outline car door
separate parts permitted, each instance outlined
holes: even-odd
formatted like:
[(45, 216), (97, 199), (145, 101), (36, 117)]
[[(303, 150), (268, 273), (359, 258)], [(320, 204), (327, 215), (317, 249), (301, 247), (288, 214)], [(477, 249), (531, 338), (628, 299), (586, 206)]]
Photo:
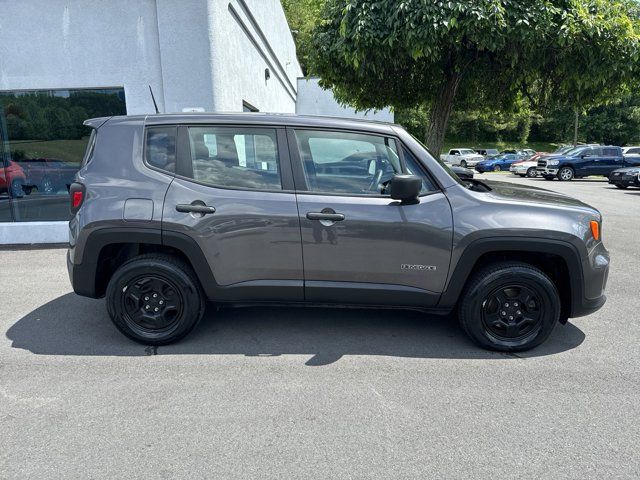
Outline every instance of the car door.
[(618, 168), (622, 168), (624, 165), (623, 157), (620, 155), (620, 151), (618, 148), (606, 147), (602, 147), (602, 156), (600, 157), (599, 168), (601, 175), (608, 175), (614, 170)]
[[(452, 244), (452, 218), (450, 206), (445, 196), (418, 161), (393, 138), (369, 133), (307, 129), (289, 129), (289, 144), (292, 156), (298, 203), (302, 241), (306, 300), (314, 302), (336, 302), (356, 304), (382, 304), (434, 306), (438, 300), (446, 280)], [(418, 174), (423, 180), (422, 194), (415, 204), (405, 205), (391, 199), (386, 190), (387, 183), (396, 173)]]
[(591, 175), (600, 175), (603, 169), (602, 158), (602, 148), (598, 147), (586, 148), (580, 155), (582, 159), (580, 163), (581, 169), (576, 171), (576, 174), (580, 176)]
[[(303, 269), (299, 222), (285, 131), (281, 128), (205, 125), (178, 127), (178, 154), (175, 177), (166, 194), (163, 213), (163, 237), (182, 233), (194, 240), (202, 251), (215, 279), (216, 296), (221, 300), (268, 300), (303, 301)], [(164, 150), (160, 143), (166, 127), (147, 128), (147, 162), (155, 149)]]

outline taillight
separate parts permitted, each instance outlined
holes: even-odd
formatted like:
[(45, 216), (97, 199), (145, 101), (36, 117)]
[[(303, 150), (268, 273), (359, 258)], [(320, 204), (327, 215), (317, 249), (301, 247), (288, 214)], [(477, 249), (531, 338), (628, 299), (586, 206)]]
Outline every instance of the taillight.
[(79, 210), (83, 203), (85, 198), (86, 190), (84, 185), (79, 183), (71, 183), (69, 190), (71, 203), (70, 207), (71, 215), (75, 214)]

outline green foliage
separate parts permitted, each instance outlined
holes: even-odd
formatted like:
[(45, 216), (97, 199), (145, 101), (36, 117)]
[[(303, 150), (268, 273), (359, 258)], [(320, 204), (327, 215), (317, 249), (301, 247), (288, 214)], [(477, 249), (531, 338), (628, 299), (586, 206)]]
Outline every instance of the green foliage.
[[(391, 105), (397, 109), (421, 107), (430, 113), (427, 128), (427, 142), (434, 151), (441, 146), (453, 106), (470, 111), (486, 110), (488, 104), (496, 112), (502, 112), (498, 118), (510, 121), (504, 113), (518, 110), (518, 103), (526, 98), (529, 108), (540, 111), (560, 106), (579, 105), (583, 108), (604, 103), (617, 94), (638, 76), (640, 49), (637, 4), (632, 0), (461, 0), (454, 1), (407, 0), (326, 0), (322, 21), (313, 32), (311, 55), (312, 69), (320, 75), (322, 86), (333, 90), (338, 99), (359, 109), (380, 108)], [(533, 121), (530, 115), (518, 118), (520, 137), (525, 139)], [(509, 128), (496, 125), (496, 132)]]
[(321, 16), (321, 11), (324, 6), (325, 0), (282, 0), (282, 5), (288, 20), (289, 26), (296, 41), (298, 59), (305, 74), (309, 73), (309, 59), (312, 47), (312, 32)]
[(4, 108), (8, 137), (11, 142), (18, 140), (42, 140), (79, 139), (89, 134), (89, 129), (82, 125), (85, 119), (96, 117), (126, 114), (125, 102), (117, 94), (86, 91), (79, 90), (71, 92), (68, 97), (51, 95), (47, 92), (23, 93), (18, 94), (10, 93), (0, 93), (0, 113)]

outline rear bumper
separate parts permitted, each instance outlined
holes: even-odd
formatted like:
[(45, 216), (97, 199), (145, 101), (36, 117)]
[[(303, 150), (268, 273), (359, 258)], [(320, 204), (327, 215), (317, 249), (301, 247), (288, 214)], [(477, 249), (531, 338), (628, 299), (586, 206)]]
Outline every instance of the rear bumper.
[(71, 258), (71, 250), (67, 250), (67, 268), (70, 281), (74, 292), (79, 295), (91, 298), (97, 298), (95, 284), (95, 275), (98, 265), (85, 263), (86, 264), (74, 264)]

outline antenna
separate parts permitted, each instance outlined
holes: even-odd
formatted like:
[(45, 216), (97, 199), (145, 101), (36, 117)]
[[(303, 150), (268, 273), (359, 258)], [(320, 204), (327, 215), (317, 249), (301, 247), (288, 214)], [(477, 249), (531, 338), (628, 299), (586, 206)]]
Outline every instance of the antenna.
[(153, 91), (151, 87), (151, 85), (149, 85), (149, 89), (154, 106), (156, 114), (159, 114), (160, 112), (157, 105)]

